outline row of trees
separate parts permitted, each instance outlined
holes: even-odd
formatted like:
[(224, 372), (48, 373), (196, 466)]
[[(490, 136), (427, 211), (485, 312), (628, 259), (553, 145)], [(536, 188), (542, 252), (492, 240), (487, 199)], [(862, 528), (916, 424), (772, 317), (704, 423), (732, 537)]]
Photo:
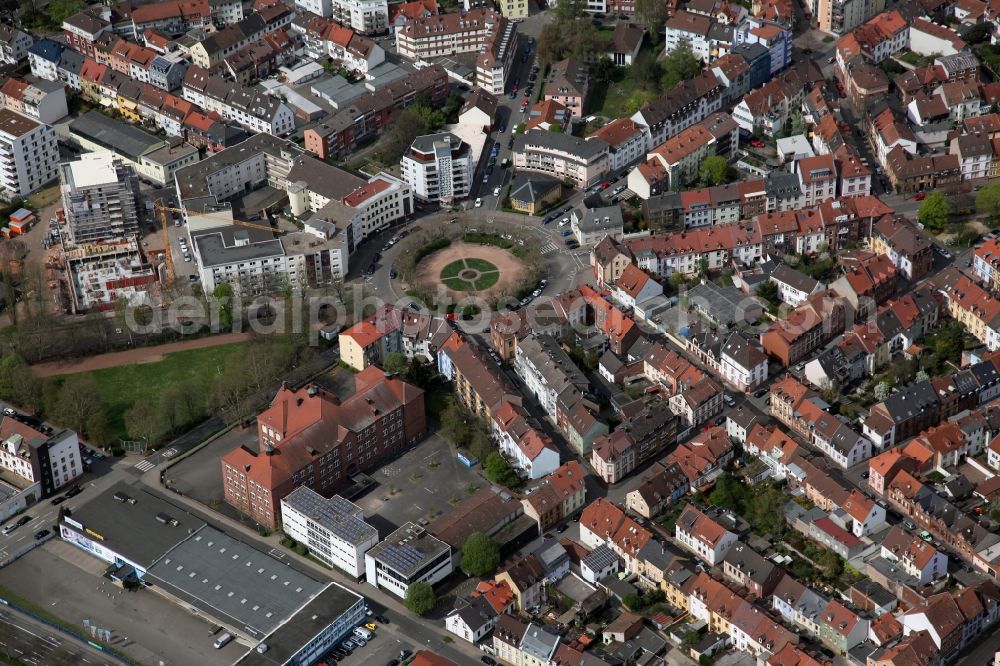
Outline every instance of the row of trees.
[(286, 335), (255, 339), (246, 344), (236, 361), (208, 376), (196, 376), (167, 386), (153, 397), (139, 399), (121, 413), (113, 413), (109, 410), (100, 384), (94, 376), (86, 373), (64, 377), (41, 378), (34, 374), (21, 357), (11, 354), (0, 358), (0, 398), (17, 405), (23, 409), (76, 431), (92, 443), (102, 446), (112, 445), (124, 426), (128, 437), (155, 445), (214, 414), (222, 414), (233, 423), (249, 419), (276, 388), (278, 378), (293, 368), (312, 359), (316, 352)]

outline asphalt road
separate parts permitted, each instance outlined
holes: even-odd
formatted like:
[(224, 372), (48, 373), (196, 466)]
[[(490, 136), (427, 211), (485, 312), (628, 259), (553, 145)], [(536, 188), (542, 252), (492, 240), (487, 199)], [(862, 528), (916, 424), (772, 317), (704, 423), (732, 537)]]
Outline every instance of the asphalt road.
[(12, 608), (8, 607), (0, 611), (0, 655), (34, 666), (66, 666), (82, 664), (116, 664), (120, 662), (95, 649), (75, 637), (55, 629)]

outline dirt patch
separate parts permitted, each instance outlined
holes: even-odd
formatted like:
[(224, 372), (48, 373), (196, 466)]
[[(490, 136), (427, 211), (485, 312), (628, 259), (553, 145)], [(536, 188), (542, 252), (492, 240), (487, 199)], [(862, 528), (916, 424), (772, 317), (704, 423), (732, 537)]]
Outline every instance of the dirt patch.
[[(509, 251), (495, 246), (456, 241), (447, 247), (437, 251), (423, 259), (418, 267), (414, 283), (435, 294), (439, 285), (443, 285), (452, 300), (460, 300), (474, 293), (483, 298), (490, 299), (502, 294), (512, 294), (524, 276), (525, 270), (524, 263)], [(446, 280), (442, 281), (442, 273), (452, 264), (461, 260), (474, 260), (479, 259), (492, 265), (499, 273), (499, 278), (492, 284), (492, 274), (489, 280), (482, 280), (487, 276), (480, 275), (476, 281), (490, 282), (491, 286), (478, 292), (462, 291), (450, 288)], [(468, 270), (480, 272), (480, 267), (485, 264), (471, 261)], [(465, 280), (464, 271), (460, 278)]]
[(132, 349), (126, 351), (109, 353), (78, 360), (49, 362), (31, 366), (33, 373), (41, 377), (55, 376), (85, 372), (124, 365), (152, 363), (163, 360), (164, 355), (175, 352), (216, 346), (246, 341), (250, 335), (246, 333), (230, 333), (152, 347)]

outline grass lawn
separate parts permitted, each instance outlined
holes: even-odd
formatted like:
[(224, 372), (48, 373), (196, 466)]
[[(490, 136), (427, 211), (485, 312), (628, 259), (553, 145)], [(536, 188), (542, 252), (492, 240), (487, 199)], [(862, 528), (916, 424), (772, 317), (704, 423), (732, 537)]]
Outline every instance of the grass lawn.
[(36, 211), (55, 203), (60, 199), (61, 195), (60, 185), (58, 183), (42, 189), (29, 196), (26, 202), (27, 207)]
[(442, 282), (450, 289), (457, 291), (470, 291), (473, 287), (472, 283), (460, 278), (453, 278), (443, 279)]
[(238, 362), (244, 346), (237, 343), (168, 354), (161, 362), (136, 364), (96, 370), (89, 373), (102, 388), (102, 399), (108, 414), (108, 424), (112, 437), (128, 438), (122, 415), (138, 400), (147, 399), (153, 404), (157, 404), (159, 394), (167, 387), (192, 378), (208, 378), (217, 374), (229, 364)]
[(496, 266), (489, 261), (477, 258), (465, 258), (465, 263), (468, 268), (477, 270), (481, 272), (494, 272), (498, 270)]
[(475, 290), (480, 291), (490, 288), (498, 281), (500, 275), (499, 271), (494, 271), (492, 272), (487, 272), (481, 273), (479, 278), (474, 283)]
[(445, 266), (440, 273), (440, 279), (445, 280), (457, 277), (461, 271), (465, 268), (464, 260), (457, 260)]
[[(588, 106), (592, 114), (606, 117), (612, 119), (630, 115), (645, 103), (657, 97), (657, 92), (650, 90), (644, 90), (637, 81), (628, 76), (628, 68), (619, 68), (612, 81), (605, 85), (596, 87), (592, 90)], [(638, 55), (638, 59), (656, 58), (648, 44), (644, 44)]]

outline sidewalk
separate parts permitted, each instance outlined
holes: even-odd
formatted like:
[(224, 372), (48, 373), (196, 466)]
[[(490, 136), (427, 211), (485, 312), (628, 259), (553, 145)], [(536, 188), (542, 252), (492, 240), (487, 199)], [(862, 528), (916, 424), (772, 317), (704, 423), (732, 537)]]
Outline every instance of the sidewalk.
[[(165, 490), (159, 483), (160, 470), (158, 466), (144, 474), (141, 479), (145, 485), (170, 501), (184, 505), (198, 514), (209, 517), (217, 526), (231, 532), (238, 532), (249, 539), (251, 544), (262, 541), (269, 547), (285, 554), (288, 559), (318, 578), (332, 580), (372, 601), (378, 605), (394, 611), (386, 628), (392, 633), (398, 633), (410, 641), (416, 650), (424, 647), (458, 663), (467, 663), (471, 659), (478, 660), (483, 653), (471, 644), (460, 639), (448, 644), (440, 640), (444, 636), (452, 636), (441, 623), (415, 616), (406, 609), (400, 599), (368, 584), (359, 582), (342, 574), (336, 570), (328, 569), (310, 559), (299, 556), (280, 545), (281, 534), (276, 533), (264, 538), (254, 530), (228, 517), (216, 512), (188, 497)], [(406, 631), (408, 626), (417, 631)]]

